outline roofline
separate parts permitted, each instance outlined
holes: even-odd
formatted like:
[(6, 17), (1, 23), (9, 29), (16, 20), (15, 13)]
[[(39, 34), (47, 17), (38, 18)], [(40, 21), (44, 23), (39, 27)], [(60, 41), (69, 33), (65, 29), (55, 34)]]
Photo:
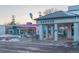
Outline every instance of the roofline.
[(48, 18), (38, 19), (40, 18), (33, 19), (36, 20), (42, 20), (53, 19), (64, 18), (70, 18), (79, 17), (79, 15), (75, 16), (70, 16), (60, 17)]
[(79, 11), (79, 9), (75, 9), (77, 10), (67, 10), (70, 11)]

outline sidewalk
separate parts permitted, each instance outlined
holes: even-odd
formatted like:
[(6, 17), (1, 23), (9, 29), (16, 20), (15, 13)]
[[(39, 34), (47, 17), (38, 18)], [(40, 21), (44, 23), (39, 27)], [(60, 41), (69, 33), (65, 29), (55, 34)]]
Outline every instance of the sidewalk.
[[(59, 46), (65, 46), (64, 42), (65, 44), (65, 40), (64, 39), (62, 40), (54, 41), (53, 39), (43, 40), (38, 40), (30, 38), (22, 38), (21, 40), (17, 41), (8, 41), (9, 42), (23, 43), (30, 44), (42, 45), (46, 45)], [(8, 42), (6, 41), (4, 41), (4, 42)]]

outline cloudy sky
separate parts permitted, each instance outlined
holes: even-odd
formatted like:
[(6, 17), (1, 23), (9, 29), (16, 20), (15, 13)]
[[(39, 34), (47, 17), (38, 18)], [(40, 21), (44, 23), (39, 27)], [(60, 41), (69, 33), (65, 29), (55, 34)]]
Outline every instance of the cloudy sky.
[(67, 10), (67, 7), (69, 6), (61, 5), (63, 6), (57, 5), (59, 6), (53, 5), (0, 5), (0, 24), (5, 24), (11, 22), (12, 17), (11, 19), (12, 15), (15, 15), (16, 17), (16, 22), (19, 23), (24, 24), (22, 23), (30, 22), (35, 23), (35, 21), (30, 19), (29, 14), (30, 12), (33, 13), (33, 17), (36, 18), (38, 17), (38, 13), (39, 11), (43, 12), (48, 9), (55, 8), (59, 10)]

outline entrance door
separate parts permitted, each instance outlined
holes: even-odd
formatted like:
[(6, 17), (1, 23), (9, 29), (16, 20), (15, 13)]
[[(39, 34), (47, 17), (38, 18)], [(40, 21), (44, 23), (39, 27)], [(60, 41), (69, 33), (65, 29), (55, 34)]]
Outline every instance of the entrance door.
[(59, 28), (58, 35), (59, 39), (65, 39), (66, 41), (67, 38), (72, 39), (73, 33), (73, 24), (71, 23), (66, 24), (68, 23), (64, 24), (59, 24)]

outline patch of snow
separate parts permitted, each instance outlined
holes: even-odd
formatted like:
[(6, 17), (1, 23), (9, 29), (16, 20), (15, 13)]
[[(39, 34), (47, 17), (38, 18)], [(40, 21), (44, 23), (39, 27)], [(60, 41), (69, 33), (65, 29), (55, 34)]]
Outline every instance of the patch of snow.
[(4, 39), (0, 40), (3, 41), (7, 41)]
[(9, 42), (13, 42), (20, 41), (19, 39), (13, 39), (9, 40)]

